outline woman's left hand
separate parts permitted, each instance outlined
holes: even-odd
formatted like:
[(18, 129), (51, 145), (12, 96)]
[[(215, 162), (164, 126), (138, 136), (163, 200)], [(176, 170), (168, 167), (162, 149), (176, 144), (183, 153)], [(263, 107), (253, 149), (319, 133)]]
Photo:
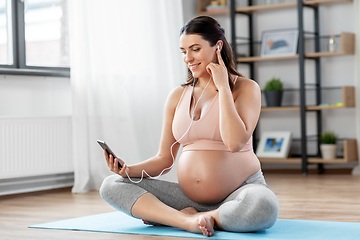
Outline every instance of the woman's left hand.
[(218, 89), (225, 87), (229, 87), (228, 76), (228, 74), (226, 66), (222, 59), (221, 54), (219, 49), (217, 49), (216, 52), (219, 64), (215, 63), (209, 63), (206, 67), (207, 72), (210, 74), (213, 80), (215, 85), (217, 88)]

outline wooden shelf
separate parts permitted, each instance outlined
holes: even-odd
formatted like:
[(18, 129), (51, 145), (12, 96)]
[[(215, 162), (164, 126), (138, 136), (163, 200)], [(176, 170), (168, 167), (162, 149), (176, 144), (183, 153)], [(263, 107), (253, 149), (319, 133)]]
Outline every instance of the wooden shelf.
[(301, 162), (301, 158), (259, 158), (260, 162), (263, 163), (296, 163), (300, 164)]
[(314, 52), (316, 53), (311, 53), (305, 54), (305, 57), (309, 58), (313, 58), (324, 57), (332, 56), (347, 55), (343, 52)]
[(307, 105), (306, 110), (319, 110), (334, 109), (338, 109), (347, 108), (343, 106), (329, 105), (331, 106), (308, 106)]
[(343, 86), (342, 89), (342, 96), (343, 106), (347, 108), (355, 107), (355, 87), (353, 86)]
[(355, 87), (353, 86), (343, 86), (341, 87), (342, 97), (342, 103), (344, 103), (340, 106), (339, 106), (335, 104), (327, 106), (307, 106), (306, 109), (309, 110), (321, 110), (330, 109), (347, 108), (351, 108), (355, 107)]
[[(308, 106), (307, 105), (306, 110), (317, 110), (336, 109), (347, 108), (351, 108), (355, 107), (355, 87), (353, 86), (343, 86), (341, 87), (342, 95), (342, 101), (343, 105), (339, 106), (335, 104), (327, 106)], [(262, 107), (261, 110), (262, 112), (271, 111), (296, 111), (300, 110), (300, 106), (282, 106), (278, 107)]]
[[(282, 3), (276, 4), (260, 5), (256, 5), (245, 7), (241, 7), (234, 9), (238, 13), (251, 13), (259, 11), (268, 11), (280, 9), (291, 8), (296, 8), (297, 4), (296, 0), (293, 2)], [(199, 6), (198, 16), (199, 15), (207, 15), (220, 14), (229, 13), (231, 9), (220, 9), (216, 10), (206, 11), (206, 6), (210, 5), (211, 0), (198, 0)], [(354, 1), (352, 0), (309, 0), (303, 2), (304, 5), (313, 6), (341, 3), (350, 3)]]
[(333, 105), (325, 106), (307, 106), (306, 109), (309, 110), (321, 110), (332, 109), (347, 108), (351, 108), (355, 107), (355, 87), (353, 86), (342, 86), (341, 90), (342, 92), (342, 106)]
[[(316, 163), (331, 164), (338, 164), (352, 162), (354, 161), (358, 161), (357, 139), (347, 139), (343, 141), (343, 145), (344, 157), (342, 158), (331, 159), (313, 158), (308, 158), (308, 163), (313, 163), (318, 164)], [(302, 160), (300, 159), (302, 158), (259, 158), (260, 162), (265, 163), (296, 163), (300, 164)]]
[[(295, 2), (291, 2), (289, 3), (274, 4), (264, 5), (257, 5), (246, 7), (240, 7), (235, 9), (235, 12), (240, 13), (251, 13), (259, 11), (265, 11), (279, 9), (283, 8), (296, 7), (297, 3)], [(205, 7), (204, 10), (199, 11), (198, 14), (199, 15), (206, 15), (223, 14), (231, 12), (229, 8), (225, 9), (215, 9), (207, 12)]]
[[(300, 110), (300, 106), (293, 106), (289, 107), (262, 107), (261, 110), (262, 112), (273, 111), (298, 111)], [(345, 106), (341, 106), (331, 105), (329, 106), (308, 106), (307, 105), (306, 110), (321, 110), (334, 109), (338, 109), (349, 108)]]
[[(335, 52), (323, 52), (307, 53), (305, 54), (305, 58), (310, 58), (327, 57), (331, 56), (348, 55), (354, 55), (355, 53), (355, 34), (346, 32), (341, 32), (340, 36), (341, 44), (341, 51)], [(279, 60), (298, 59), (299, 55), (297, 54), (295, 55), (288, 56), (268, 57), (262, 57), (258, 56), (248, 57), (240, 57), (236, 59), (238, 63), (247, 62), (269, 61)]]
[(279, 107), (262, 107), (261, 110), (262, 112), (269, 111), (289, 111), (300, 110), (300, 107), (298, 106), (281, 106)]
[(292, 7), (293, 8), (297, 6), (297, 2), (290, 2), (286, 3), (273, 4), (265, 5), (257, 5), (245, 7), (237, 8), (234, 10), (239, 13), (252, 13), (258, 11), (263, 11), (279, 9), (288, 8)]
[(258, 56), (250, 57), (243, 57), (237, 58), (237, 62), (239, 63), (244, 62), (250, 62), (265, 61), (282, 60), (292, 59), (296, 59), (300, 56), (296, 55), (292, 55), (290, 56), (269, 57), (262, 57)]
[(227, 8), (228, 9), (218, 9), (210, 11), (200, 11), (199, 10), (198, 15), (212, 15), (221, 14), (225, 14), (230, 12), (231, 11)]
[(304, 1), (303, 4), (306, 5), (316, 6), (323, 5), (331, 4), (342, 3), (351, 3), (354, 1), (352, 0), (307, 0), (309, 1)]
[(340, 36), (341, 46), (341, 51), (335, 52), (321, 52), (309, 53), (305, 54), (305, 57), (310, 58), (325, 57), (329, 56), (348, 55), (354, 55), (355, 53), (355, 34), (347, 32), (341, 32)]

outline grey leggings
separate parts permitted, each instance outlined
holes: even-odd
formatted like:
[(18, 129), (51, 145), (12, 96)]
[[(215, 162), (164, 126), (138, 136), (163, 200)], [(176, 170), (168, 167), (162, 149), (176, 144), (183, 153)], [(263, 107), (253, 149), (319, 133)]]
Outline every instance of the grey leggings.
[(100, 189), (100, 194), (103, 199), (116, 209), (131, 215), (131, 209), (133, 205), (143, 194), (148, 193), (152, 194), (165, 204), (178, 210), (188, 207), (192, 207), (201, 212), (209, 211), (218, 209), (221, 224), (225, 231), (242, 232), (249, 232), (260, 231), (272, 227), (276, 222), (279, 210), (279, 204), (276, 196), (267, 186), (261, 170), (251, 176), (236, 190), (220, 203), (210, 205), (197, 203), (189, 199), (181, 190), (178, 183), (169, 182), (160, 180), (143, 179), (143, 181), (138, 184), (131, 183), (127, 178), (123, 178), (118, 175), (113, 175), (106, 178), (103, 183)]

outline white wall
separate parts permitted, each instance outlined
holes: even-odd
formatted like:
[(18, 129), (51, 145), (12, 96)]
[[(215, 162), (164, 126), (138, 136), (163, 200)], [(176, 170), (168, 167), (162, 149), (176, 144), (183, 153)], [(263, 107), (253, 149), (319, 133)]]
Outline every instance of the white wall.
[(41, 116), (71, 116), (71, 91), (69, 78), (51, 77), (23, 76), (5, 75), (0, 75), (0, 117), (19, 117), (28, 116), (32, 117)]
[(183, 9), (183, 15), (184, 23), (185, 23), (190, 20), (197, 15), (198, 9), (198, 1), (196, 0), (184, 0), (182, 1)]
[[(71, 172), (73, 168), (71, 163), (72, 159), (68, 157), (71, 153), (71, 137), (68, 139), (71, 134), (71, 121), (69, 122), (71, 114), (71, 91), (69, 78), (4, 75), (0, 75), (0, 119), (3, 123), (0, 129), (0, 135), (4, 141), (0, 141), (0, 165), (3, 166), (2, 171), (2, 178), (6, 175), (6, 180), (0, 179), (0, 195), (43, 190), (71, 186), (74, 180), (72, 173), (63, 173), (64, 171)], [(30, 164), (34, 163), (30, 173), (19, 174), (22, 170), (17, 163), (8, 164), (8, 161), (12, 161), (23, 155), (27, 155)], [(41, 159), (44, 159), (44, 153), (49, 152), (61, 152), (55, 156), (46, 159), (50, 163), (41, 167)], [(54, 131), (47, 131), (50, 130), (64, 130), (63, 134), (56, 134), (56, 141), (53, 138)], [(13, 134), (9, 139), (5, 136), (9, 133)], [(48, 174), (58, 173), (55, 176), (49, 176)], [(13, 152), (13, 149), (18, 149), (19, 153)], [(46, 145), (46, 150), (40, 150)], [(38, 126), (42, 124), (44, 128)], [(18, 178), (19, 176), (28, 178)], [(61, 160), (62, 156), (66, 158)], [(60, 158), (61, 164), (58, 164)], [(49, 142), (43, 142), (49, 140)]]

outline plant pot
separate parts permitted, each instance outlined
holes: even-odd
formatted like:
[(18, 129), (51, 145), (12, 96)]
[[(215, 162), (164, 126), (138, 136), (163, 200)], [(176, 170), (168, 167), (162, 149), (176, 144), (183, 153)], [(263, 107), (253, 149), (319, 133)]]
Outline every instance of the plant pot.
[(323, 159), (335, 159), (337, 154), (337, 145), (335, 144), (321, 144), (320, 146), (321, 154)]
[(269, 90), (271, 91), (264, 91), (265, 95), (266, 103), (268, 107), (274, 107), (281, 106), (282, 97), (283, 93), (283, 91), (273, 90)]

